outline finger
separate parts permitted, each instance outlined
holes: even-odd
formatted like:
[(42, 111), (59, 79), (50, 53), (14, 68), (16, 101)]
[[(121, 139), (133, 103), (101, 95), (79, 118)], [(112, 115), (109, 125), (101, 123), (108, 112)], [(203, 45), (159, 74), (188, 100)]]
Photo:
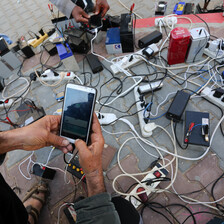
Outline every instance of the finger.
[(96, 15), (100, 13), (100, 12), (101, 5), (100, 4), (96, 4), (95, 9), (95, 13)]
[(94, 112), (93, 116), (92, 125), (92, 132), (96, 133), (97, 134), (101, 134), (102, 132), (101, 131), (101, 127), (96, 114)]
[(80, 158), (82, 158), (86, 151), (88, 151), (88, 148), (85, 142), (79, 139), (78, 138), (75, 142), (75, 146), (79, 153)]
[(90, 17), (83, 9), (81, 14), (83, 18), (89, 19)]
[(58, 147), (67, 147), (70, 143), (68, 140), (56, 135), (52, 133), (50, 133), (48, 137), (48, 143), (51, 145)]
[(101, 17), (104, 17), (106, 13), (109, 9), (109, 6), (105, 6), (104, 8), (103, 6), (103, 9), (101, 13)]

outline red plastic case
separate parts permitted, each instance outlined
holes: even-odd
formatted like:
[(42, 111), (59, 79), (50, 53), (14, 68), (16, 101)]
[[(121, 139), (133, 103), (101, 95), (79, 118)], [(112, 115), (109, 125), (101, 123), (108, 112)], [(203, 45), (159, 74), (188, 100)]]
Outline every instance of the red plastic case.
[(171, 31), (169, 46), (168, 51), (168, 64), (171, 65), (181, 63), (183, 63), (185, 60), (188, 48), (190, 41), (191, 34), (190, 33), (188, 30), (188, 29), (181, 27), (177, 27)]

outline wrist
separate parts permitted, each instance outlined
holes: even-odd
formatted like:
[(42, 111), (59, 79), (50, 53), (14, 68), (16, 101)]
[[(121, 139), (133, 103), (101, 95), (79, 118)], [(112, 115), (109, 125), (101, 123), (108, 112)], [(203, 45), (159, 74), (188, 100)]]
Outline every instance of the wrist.
[(104, 180), (102, 168), (94, 171), (85, 175), (86, 179), (87, 188), (89, 197), (100, 193), (106, 192), (105, 186), (104, 184)]
[(21, 129), (16, 129), (14, 130), (7, 131), (3, 132), (0, 132), (0, 154), (6, 153), (13, 150), (18, 149), (23, 149), (23, 141)]

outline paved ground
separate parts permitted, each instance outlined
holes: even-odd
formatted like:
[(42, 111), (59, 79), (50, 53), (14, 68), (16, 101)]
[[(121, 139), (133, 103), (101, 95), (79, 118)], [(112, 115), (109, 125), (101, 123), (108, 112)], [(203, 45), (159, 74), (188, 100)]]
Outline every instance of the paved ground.
[[(219, 128), (215, 135), (210, 149), (208, 153), (203, 159), (196, 161), (184, 160), (180, 159), (178, 163), (178, 172), (174, 187), (178, 193), (185, 193), (195, 191), (203, 188), (205, 189), (190, 196), (200, 201), (212, 201), (211, 192), (211, 185), (205, 188), (209, 183), (216, 179), (223, 173), (224, 165), (224, 157), (223, 150), (224, 140)], [(23, 34), (29, 39), (28, 30), (36, 32), (42, 27), (46, 28), (51, 26), (51, 16), (47, 6), (48, 1), (41, 0), (37, 1), (29, 0), (21, 0), (19, 5), (16, 0), (2, 0), (0, 3), (0, 33), (6, 34), (14, 41)], [(46, 206), (45, 206), (41, 215), (39, 223), (43, 224), (47, 223), (52, 224), (57, 222), (59, 207), (65, 202), (70, 202), (81, 195), (86, 196), (85, 187), (80, 184), (76, 185), (78, 181), (67, 174), (70, 183), (66, 184), (64, 180), (64, 173), (58, 170), (54, 180), (50, 182), (51, 194)], [(120, 153), (121, 164), (125, 171), (134, 173), (148, 170), (149, 166), (155, 159), (147, 153), (157, 154), (152, 148), (143, 144), (147, 152), (143, 151), (135, 140), (129, 140)], [(26, 179), (19, 173), (18, 166), (31, 153), (18, 150), (8, 154), (5, 163), (0, 168), (1, 172), (12, 188), (18, 186), (22, 191), (17, 195), (22, 198), (27, 190), (39, 179), (31, 174), (31, 180)], [(37, 106), (43, 106), (47, 114), (52, 114), (63, 105), (55, 100), (55, 94), (63, 90), (65, 82), (56, 87), (50, 87), (42, 86), (38, 81), (32, 84), (27, 97), (34, 100)], [(130, 133), (124, 133), (130, 130), (127, 125), (120, 121), (115, 124), (104, 128), (107, 132), (103, 132), (106, 144), (111, 146), (118, 150), (126, 140), (131, 137)], [(212, 134), (221, 116), (220, 112), (216, 107), (211, 105), (201, 98), (192, 98), (187, 106), (187, 110), (209, 112), (210, 116), (211, 132)], [(105, 179), (107, 190), (113, 194), (114, 192), (111, 186), (112, 181), (118, 174), (122, 173), (117, 164), (117, 153), (114, 157), (114, 150), (104, 150)], [(189, 204), (182, 201), (176, 196), (170, 193), (161, 193), (152, 196), (149, 202), (159, 202), (164, 205), (175, 204), (180, 203), (188, 206), (193, 212), (204, 211), (208, 211), (217, 212), (213, 209), (200, 205)], [(172, 79), (166, 79), (164, 86), (161, 90), (155, 93), (152, 111), (154, 114), (158, 104), (163, 101), (170, 92), (174, 92), (181, 88)], [(172, 152), (173, 148), (172, 143), (165, 133), (160, 129), (156, 129), (149, 140), (158, 145)], [(149, 1), (143, 0), (136, 2), (135, 11), (143, 18), (154, 16), (154, 1)], [(206, 147), (189, 146), (187, 150), (183, 150), (177, 147), (177, 151), (180, 155), (191, 158), (198, 157), (205, 152)], [(149, 209), (146, 209), (143, 214), (144, 224), (153, 223), (168, 223), (163, 217)], [(126, 111), (134, 102), (134, 95), (131, 91), (127, 96), (114, 102), (111, 106), (118, 108), (122, 111)], [(55, 150), (52, 155), (49, 166), (64, 169), (65, 165), (60, 151)], [(181, 223), (189, 214), (187, 210), (179, 206), (169, 207), (169, 209)], [(36, 56), (25, 62), (22, 70), (25, 75), (33, 71), (33, 67), (39, 65), (39, 55)], [(32, 158), (34, 161), (45, 163), (51, 148), (49, 147), (36, 151)], [(118, 15), (127, 11), (117, 2), (109, 0), (111, 8), (109, 12), (112, 15)], [(125, 192), (133, 182), (131, 178), (120, 178), (116, 184), (117, 188)], [(221, 24), (210, 24), (211, 33), (218, 37), (223, 37), (223, 23)], [(106, 84), (102, 89), (102, 94), (108, 96), (116, 87), (120, 83), (113, 81)], [(154, 122), (163, 127), (171, 134), (171, 129), (170, 122), (164, 116)], [(223, 179), (218, 182), (214, 191), (216, 200), (223, 196)], [(203, 213), (195, 216), (197, 223), (204, 224), (214, 216)], [(110, 72), (104, 70), (100, 75), (98, 90), (101, 85), (111, 78)], [(139, 134), (140, 132), (139, 123), (137, 115), (126, 117), (134, 126)], [(96, 52), (106, 56), (105, 48), (103, 42), (94, 46)], [(22, 82), (15, 82), (9, 89), (8, 94), (12, 93), (23, 85)], [(158, 115), (162, 114), (167, 111), (171, 101), (171, 96), (166, 103), (162, 105)], [(142, 64), (133, 69), (136, 73), (141, 74), (147, 71), (146, 67)], [(137, 38), (152, 30), (154, 28), (145, 28), (137, 30)], [(109, 108), (103, 108), (101, 112), (108, 112), (115, 113), (118, 117), (124, 114)], [(168, 1), (167, 14), (171, 13), (174, 6), (175, 1)], [(124, 90), (134, 83), (130, 78), (124, 81)], [(29, 176), (26, 170), (29, 160), (26, 160), (21, 167), (26, 176)], [(11, 112), (10, 119), (15, 122), (18, 122), (18, 116), (15, 112)], [(182, 122), (178, 126), (178, 138), (181, 139), (183, 127)], [(48, 63), (52, 65), (57, 63), (59, 59), (56, 55)], [(76, 58), (82, 69), (82, 56), (76, 54)], [(94, 75), (92, 85), (96, 85), (99, 79), (99, 75)], [(1, 123), (0, 130), (4, 131), (9, 129), (8, 125)], [(61, 223), (68, 223), (61, 211), (60, 218)], [(177, 223), (168, 214), (165, 210), (161, 210), (164, 214), (172, 220), (172, 223)], [(195, 91), (197, 87), (189, 83), (187, 87)], [(136, 112), (136, 108), (134, 105), (128, 113), (131, 114)], [(205, 83), (201, 77), (195, 80), (200, 84)], [(133, 3), (126, 0), (123, 3), (129, 7)], [(215, 6), (220, 4), (221, 1), (213, 1), (211, 4)], [(14, 74), (8, 81), (12, 80), (17, 75), (15, 70)], [(166, 184), (159, 184), (160, 188), (166, 187)], [(193, 24), (193, 27), (204, 26), (204, 25)], [(185, 223), (193, 223), (191, 218)], [(89, 69), (88, 65), (84, 65), (87, 72)], [(146, 100), (150, 101), (150, 95), (148, 95)], [(96, 105), (96, 110), (99, 110), (99, 105)], [(108, 132), (117, 133), (118, 134), (109, 134)], [(120, 74), (120, 79), (125, 78)], [(102, 62), (108, 67), (108, 63)], [(193, 3), (199, 2), (203, 2), (198, 0)], [(166, 156), (169, 160), (172, 157)], [(64, 70), (62, 66), (59, 70)], [(84, 76), (79, 76), (82, 80)], [(108, 168), (106, 163), (110, 163)], [(149, 71), (153, 72), (152, 67)], [(120, 134), (117, 132), (125, 132)]]

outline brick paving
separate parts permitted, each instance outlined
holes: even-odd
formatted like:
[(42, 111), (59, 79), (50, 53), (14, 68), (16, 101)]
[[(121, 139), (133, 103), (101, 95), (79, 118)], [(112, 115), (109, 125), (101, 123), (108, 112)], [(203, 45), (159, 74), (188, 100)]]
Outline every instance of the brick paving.
[[(23, 34), (29, 39), (28, 31), (38, 32), (41, 27), (51, 26), (51, 16), (47, 5), (49, 1), (43, 0), (20, 0), (19, 4), (14, 0), (2, 0), (0, 3), (0, 33), (7, 34), (14, 42)], [(179, 160), (178, 172), (174, 187), (178, 193), (185, 193), (198, 190), (204, 187), (223, 173), (224, 163), (224, 157), (223, 150), (224, 140), (219, 129), (216, 134), (210, 151), (203, 159), (196, 161)], [(78, 180), (67, 173), (67, 177), (70, 183), (66, 184), (64, 180), (64, 175), (61, 171), (57, 170), (54, 180), (49, 182), (51, 193), (46, 205), (41, 214), (39, 224), (52, 224), (57, 223), (59, 207), (65, 202), (71, 202), (80, 195), (86, 196), (85, 188), (80, 184), (76, 185)], [(31, 174), (32, 180), (27, 180), (19, 173), (18, 164), (28, 157), (29, 153), (18, 150), (13, 152), (8, 153), (5, 163), (0, 167), (0, 171), (11, 187), (19, 187), (22, 191), (17, 195), (22, 199), (29, 188), (38, 181), (37, 177)], [(150, 163), (156, 159), (142, 151), (138, 144), (133, 140), (128, 142), (122, 151), (120, 156), (122, 167), (128, 172), (139, 172), (148, 170)], [(117, 155), (113, 155), (125, 140), (132, 136), (128, 133), (113, 135), (103, 132), (106, 144), (116, 148), (112, 152), (105, 150), (103, 158), (109, 161), (105, 166), (105, 182), (107, 191), (113, 194), (115, 193), (111, 185), (112, 181), (121, 171), (117, 164)], [(27, 97), (33, 99), (38, 106), (43, 106), (47, 114), (51, 114), (63, 105), (55, 101), (55, 94), (63, 90), (66, 82), (62, 82), (57, 88), (41, 86), (39, 82), (32, 83), (31, 89)], [(201, 211), (208, 211), (215, 212), (213, 209), (200, 205), (189, 204), (180, 200), (176, 195), (167, 192), (165, 193), (155, 194), (150, 198), (150, 202), (159, 202), (165, 206), (173, 203), (184, 204), (194, 212)], [(213, 130), (220, 118), (220, 111), (200, 98), (196, 98), (191, 100), (187, 108), (188, 110), (207, 111), (210, 113), (211, 121), (211, 130)], [(135, 11), (143, 18), (154, 16), (154, 1), (141, 0), (136, 2)], [(173, 146), (166, 134), (160, 129), (156, 129), (153, 134), (149, 139), (153, 143), (172, 151)], [(155, 93), (155, 106), (165, 98), (167, 94), (178, 89), (176, 83), (170, 79), (166, 81), (164, 87), (157, 93)], [(144, 224), (168, 223), (166, 219), (157, 213), (146, 207), (143, 214)], [(199, 157), (204, 151), (204, 147), (189, 146), (187, 150), (183, 151), (178, 146), (177, 150), (180, 155), (190, 157)], [(40, 55), (38, 54), (25, 62), (22, 69), (23, 74), (29, 74), (34, 68), (39, 66), (39, 61)], [(124, 99), (120, 99), (111, 105), (115, 107), (119, 105), (120, 110), (126, 111), (132, 103), (134, 98), (133, 92), (131, 92)], [(110, 7), (109, 15), (117, 15), (128, 12), (118, 1), (108, 0)], [(61, 153), (57, 150), (52, 156), (49, 165), (58, 168), (64, 169), (65, 165)], [(184, 221), (189, 214), (186, 209), (176, 206), (168, 208), (180, 222)], [(190, 195), (194, 198), (203, 201), (211, 201), (211, 186), (200, 192)], [(106, 131), (115, 132), (126, 131), (130, 128), (122, 122), (118, 122), (111, 126), (105, 127)], [(39, 162), (45, 161), (49, 154), (50, 146), (36, 152), (33, 159)], [(134, 181), (129, 178), (120, 178), (116, 184), (117, 189), (125, 191)], [(224, 24), (210, 24), (210, 30), (214, 36), (223, 37), (223, 32)], [(223, 189), (224, 180), (222, 178), (214, 190), (215, 198), (218, 199), (222, 197), (224, 192)], [(200, 214), (195, 216), (196, 220), (198, 224), (204, 224), (210, 220), (213, 216), (208, 214)], [(162, 126), (171, 133), (170, 122), (164, 116), (156, 121), (157, 124)], [(116, 82), (110, 82), (102, 90), (103, 94), (109, 95), (118, 83)], [(100, 44), (95, 44), (94, 50), (100, 54), (107, 56), (103, 40)], [(104, 83), (111, 77), (110, 73), (105, 70), (100, 75), (100, 86)], [(155, 28), (154, 27), (136, 30), (137, 39)], [(128, 118), (140, 134), (140, 130), (137, 115)], [(60, 61), (58, 55), (50, 58), (48, 64), (52, 66), (57, 64)], [(171, 13), (176, 1), (168, 1), (167, 14)], [(168, 108), (171, 102), (170, 100), (162, 106), (160, 113), (164, 113)], [(68, 223), (62, 211), (60, 212), (60, 223)], [(75, 55), (81, 69), (82, 68), (83, 56)], [(165, 210), (161, 210), (173, 223), (177, 223)], [(127, 80), (124, 84), (124, 88), (133, 84), (131, 80)], [(18, 118), (16, 114), (12, 112), (11, 119), (16, 122)], [(6, 130), (10, 127), (1, 123), (0, 130)], [(135, 71), (141, 73), (146, 68), (139, 66)], [(124, 0), (123, 3), (129, 7), (131, 6), (132, 2)], [(210, 6), (216, 6), (221, 1), (212, 1)], [(104, 108), (102, 112), (110, 112), (115, 113), (112, 109)], [(26, 169), (27, 162), (23, 164), (22, 169), (27, 176)], [(11, 91), (18, 87), (18, 83), (14, 83), (12, 87)], [(168, 183), (161, 183), (159, 187), (164, 188)], [(129, 113), (133, 113), (137, 110), (134, 106)], [(193, 223), (190, 217), (186, 223), (188, 224)], [(97, 76), (94, 76), (94, 83), (98, 80)], [(195, 89), (194, 85), (189, 85), (189, 88)], [(116, 112), (117, 117), (124, 115)], [(43, 61), (48, 56), (44, 53)], [(9, 80), (14, 78), (17, 71), (15, 71), (13, 76)], [(195, 0), (195, 4), (203, 1)], [(183, 124), (179, 124), (180, 131), (181, 129)], [(90, 71), (87, 65), (85, 70)], [(176, 136), (181, 137), (181, 132)], [(99, 107), (97, 104), (96, 108), (98, 111)], [(109, 64), (102, 62), (107, 66)], [(196, 23), (193, 27), (197, 27)], [(147, 99), (151, 99), (149, 95)], [(147, 149), (153, 153), (151, 149)], [(170, 155), (167, 158), (171, 159)]]

